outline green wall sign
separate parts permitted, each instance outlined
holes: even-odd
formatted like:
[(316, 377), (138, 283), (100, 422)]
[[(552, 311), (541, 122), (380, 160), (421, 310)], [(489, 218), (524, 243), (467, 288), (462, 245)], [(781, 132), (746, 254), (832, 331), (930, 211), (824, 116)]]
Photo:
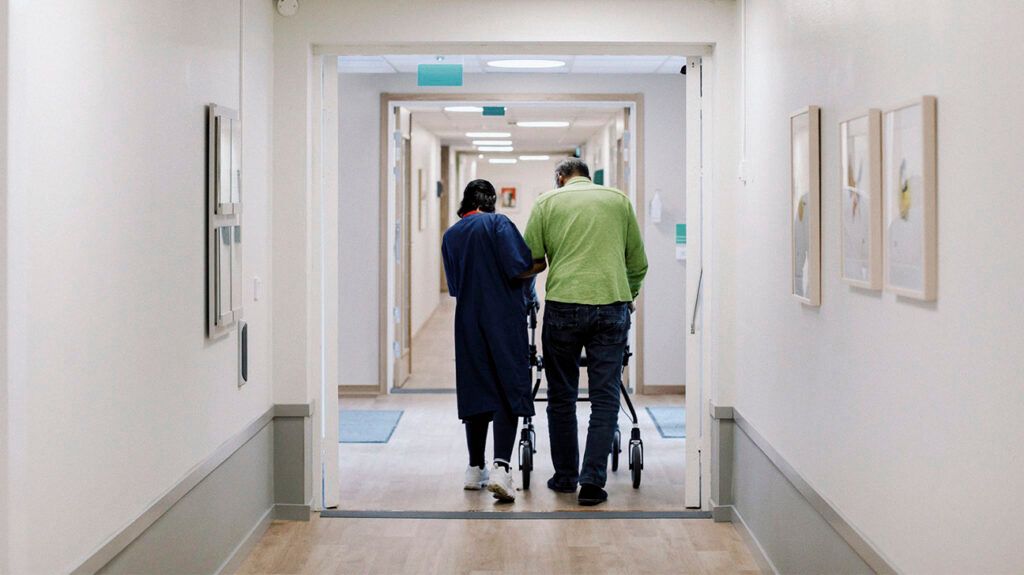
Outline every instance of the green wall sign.
[(429, 86), (463, 86), (463, 66), (460, 64), (419, 64), (418, 71), (417, 85), (422, 87)]

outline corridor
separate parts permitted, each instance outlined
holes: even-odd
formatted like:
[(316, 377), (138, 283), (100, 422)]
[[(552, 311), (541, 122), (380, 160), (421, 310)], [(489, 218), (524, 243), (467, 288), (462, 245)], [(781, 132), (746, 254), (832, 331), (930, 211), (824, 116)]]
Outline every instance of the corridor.
[[(459, 574), (795, 574), (1015, 575), (1024, 572), (1024, 461), (1019, 453), (1024, 435), (1024, 312), (1019, 305), (1024, 241), (1024, 105), (1024, 2), (1017, 0), (637, 0), (630, 2), (415, 0), (0, 0), (0, 575)], [(501, 429), (513, 429), (508, 411), (528, 409), (519, 289), (543, 265), (536, 286), (551, 336), (534, 419), (537, 443), (529, 490), (524, 488), (516, 441), (507, 474), (488, 444), (494, 492), (516, 495), (512, 504), (463, 486), (478, 464), (457, 409), (454, 301), (446, 270), (459, 270), (475, 327), (460, 332), (473, 361), (474, 416), (498, 414)], [(565, 384), (583, 338), (596, 350), (593, 384), (606, 414), (576, 493), (554, 492), (546, 389)], [(617, 417), (624, 450), (617, 470), (605, 459), (619, 358), (629, 359), (621, 377), (636, 408), (636, 436), (624, 402)], [(577, 439), (587, 438), (591, 405), (578, 404)], [(644, 459), (633, 476), (625, 452), (628, 442)]]

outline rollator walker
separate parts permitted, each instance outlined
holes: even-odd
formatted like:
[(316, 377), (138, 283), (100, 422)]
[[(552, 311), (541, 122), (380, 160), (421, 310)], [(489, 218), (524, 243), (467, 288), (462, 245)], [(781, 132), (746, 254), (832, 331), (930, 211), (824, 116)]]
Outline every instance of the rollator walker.
[[(643, 466), (643, 444), (636, 411), (629, 396), (628, 390), (620, 378), (621, 397), (625, 400), (632, 425), (629, 443), (628, 462), (634, 490), (640, 487)], [(533, 469), (533, 458), (537, 451), (537, 440), (532, 417), (524, 417), (519, 444), (519, 468), (522, 473), (523, 490), (529, 490), (531, 473)], [(548, 402), (547, 397), (537, 397), (543, 378), (544, 361), (536, 345), (537, 314), (539, 309), (539, 303), (534, 299), (528, 306), (530, 337), (529, 350), (530, 354), (531, 374), (536, 377), (532, 392), (534, 402)], [(613, 472), (618, 470), (621, 449), (621, 433), (616, 423), (611, 454), (611, 468)], [(623, 372), (627, 369), (632, 353), (627, 343), (623, 356), (622, 363)], [(584, 368), (587, 364), (585, 355), (580, 358), (580, 366)], [(577, 401), (590, 402), (590, 397), (580, 397)]]

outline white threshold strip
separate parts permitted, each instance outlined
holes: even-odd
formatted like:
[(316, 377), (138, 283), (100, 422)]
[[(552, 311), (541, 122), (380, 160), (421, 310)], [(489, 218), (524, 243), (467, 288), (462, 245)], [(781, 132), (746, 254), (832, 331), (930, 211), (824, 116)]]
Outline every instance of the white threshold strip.
[(678, 511), (385, 511), (328, 509), (320, 512), (321, 518), (379, 519), (467, 520), (579, 520), (634, 519), (639, 520), (662, 519), (711, 519), (711, 511), (692, 510)]

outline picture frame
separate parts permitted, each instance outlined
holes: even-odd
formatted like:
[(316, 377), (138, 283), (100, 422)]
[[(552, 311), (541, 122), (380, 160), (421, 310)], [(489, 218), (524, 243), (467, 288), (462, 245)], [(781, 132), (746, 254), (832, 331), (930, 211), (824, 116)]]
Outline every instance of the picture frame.
[(504, 186), (500, 188), (498, 200), (500, 208), (504, 212), (518, 212), (519, 207), (518, 186)]
[(821, 279), (820, 132), (820, 107), (808, 106), (791, 114), (789, 127), (790, 135), (790, 191), (791, 261), (790, 274), (792, 295), (803, 304), (815, 307), (821, 306)]
[(886, 290), (904, 297), (925, 301), (934, 301), (937, 297), (937, 99), (931, 95), (923, 97), (886, 110), (883, 114), (883, 179), (882, 186), (884, 202), (884, 282)]
[(840, 225), (840, 274), (843, 282), (856, 287), (872, 290), (882, 290), (882, 227), (883, 201), (881, 193), (882, 179), (882, 112), (878, 109), (870, 109), (866, 113), (839, 123), (840, 179), (839, 185)]

